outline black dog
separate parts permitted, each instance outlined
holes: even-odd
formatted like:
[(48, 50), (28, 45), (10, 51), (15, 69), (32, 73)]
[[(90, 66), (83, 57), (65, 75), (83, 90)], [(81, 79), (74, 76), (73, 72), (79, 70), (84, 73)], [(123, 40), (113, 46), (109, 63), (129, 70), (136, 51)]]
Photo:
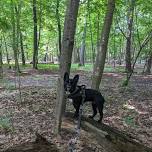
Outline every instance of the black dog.
[[(78, 86), (77, 84), (79, 79), (79, 75), (75, 75), (73, 79), (69, 79), (69, 74), (66, 72), (64, 76), (64, 88), (67, 95), (68, 93), (68, 98), (72, 99), (73, 101), (74, 108), (76, 109), (76, 113), (75, 111), (74, 117), (78, 117), (79, 113), (79, 109), (82, 102), (82, 90), (81, 86)], [(96, 116), (97, 112), (97, 107), (100, 115), (100, 120), (99, 118), (98, 122), (102, 122), (103, 114), (103, 106), (105, 101), (103, 97), (99, 91), (92, 89), (85, 89), (85, 98), (84, 102), (91, 101), (92, 103), (93, 115), (88, 118), (94, 118)]]

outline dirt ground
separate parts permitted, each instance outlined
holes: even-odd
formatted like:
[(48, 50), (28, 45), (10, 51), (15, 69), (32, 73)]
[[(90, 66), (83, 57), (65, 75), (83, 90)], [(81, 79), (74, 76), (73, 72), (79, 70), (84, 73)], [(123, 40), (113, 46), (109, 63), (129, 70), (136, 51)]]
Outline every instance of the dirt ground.
[[(63, 126), (62, 137), (60, 140), (53, 137), (54, 113), (56, 98), (56, 88), (58, 73), (50, 71), (45, 72), (43, 71), (33, 71), (29, 70), (24, 72), (19, 78), (14, 76), (14, 72), (9, 72), (3, 81), (4, 82), (0, 82), (0, 117), (1, 121), (0, 132), (0, 152), (14, 145), (21, 144), (28, 142), (33, 142), (36, 137), (36, 133), (43, 135), (48, 141), (55, 144), (60, 151), (66, 151), (68, 147), (68, 141), (71, 139), (73, 130), (70, 124), (65, 121)], [(134, 75), (131, 80), (130, 85), (126, 88), (121, 87), (122, 82), (124, 78), (124, 74), (112, 73), (105, 73), (101, 85), (101, 92), (106, 100), (104, 111), (104, 116), (103, 123), (107, 124), (113, 127), (126, 132), (139, 142), (149, 147), (152, 147), (152, 100), (152, 75), (147, 76), (139, 75)], [(104, 151), (105, 147), (103, 147), (97, 142), (99, 142), (93, 135), (82, 130), (81, 135), (80, 142), (78, 143), (78, 147), (79, 151), (91, 151), (89, 152), (98, 151)], [(91, 80), (91, 74), (88, 72), (78, 71), (71, 74), (80, 73), (80, 84), (85, 84), (89, 89)], [(87, 103), (84, 108), (84, 115), (88, 115), (92, 113), (91, 105)], [(67, 102), (67, 111), (73, 111), (74, 109), (71, 102)], [(21, 91), (19, 91), (18, 86), (19, 80), (21, 84)], [(95, 139), (93, 140), (87, 140), (89, 139)]]

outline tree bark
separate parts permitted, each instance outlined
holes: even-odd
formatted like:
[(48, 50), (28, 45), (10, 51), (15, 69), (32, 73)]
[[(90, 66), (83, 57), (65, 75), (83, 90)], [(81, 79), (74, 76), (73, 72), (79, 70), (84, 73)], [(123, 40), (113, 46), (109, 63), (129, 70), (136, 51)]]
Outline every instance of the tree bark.
[(84, 66), (85, 64), (85, 49), (86, 45), (85, 42), (86, 38), (87, 24), (87, 14), (85, 17), (84, 30), (82, 36), (82, 41), (80, 51), (80, 61), (79, 66)]
[(21, 51), (22, 61), (22, 65), (25, 65), (25, 56), (23, 42), (23, 38), (21, 30), (20, 32), (20, 43)]
[[(93, 41), (93, 33), (91, 21), (90, 8), (90, 0), (88, 0), (87, 8), (88, 8), (89, 24), (90, 32), (91, 45), (92, 55), (92, 62), (94, 65), (95, 59), (95, 51)], [(97, 21), (97, 26), (99, 23), (99, 21)]]
[(38, 53), (40, 46), (41, 35), (42, 23), (42, 12), (43, 10), (42, 5), (42, 1), (40, 0), (40, 8), (39, 21), (39, 27), (38, 34), (38, 38), (37, 42), (38, 40), (37, 44), (38, 42), (37, 47), (37, 64), (38, 62)]
[(130, 72), (131, 74), (132, 69), (131, 64), (131, 54), (132, 38), (133, 22), (134, 10), (135, 4), (135, 0), (131, 0), (130, 9), (129, 7), (127, 18), (127, 23), (128, 29), (126, 37), (127, 41), (126, 42), (126, 57), (125, 55), (126, 66), (127, 78)]
[(150, 42), (150, 52), (147, 62), (146, 66), (146, 70), (145, 73), (147, 74), (151, 74), (152, 60), (152, 39)]
[(112, 23), (113, 17), (115, 6), (115, 0), (108, 0), (107, 10), (106, 13), (103, 26), (101, 34), (100, 44), (100, 48), (97, 53), (96, 59), (93, 71), (92, 83), (92, 87), (93, 89), (97, 89), (98, 91), (100, 84), (103, 73), (105, 62), (107, 50), (108, 43), (110, 31)]
[(3, 67), (2, 54), (2, 47), (1, 49), (2, 45), (2, 39), (1, 37), (0, 44), (0, 79), (4, 78), (3, 77)]
[(64, 29), (62, 41), (62, 44), (60, 60), (60, 77), (58, 83), (57, 95), (56, 110), (56, 115), (55, 130), (55, 134), (59, 134), (61, 129), (62, 117), (62, 116), (64, 113), (66, 108), (66, 104), (64, 96), (64, 88), (63, 83), (64, 73), (67, 72), (69, 73), (70, 72), (72, 53), (74, 45), (74, 38), (76, 26), (78, 10), (79, 6), (79, 0), (68, 0), (67, 5), (66, 15), (65, 16)]
[(79, 63), (79, 59), (78, 56), (79, 58), (78, 51), (79, 51), (76, 45), (76, 43), (75, 41), (75, 46), (73, 50), (73, 56), (72, 54), (73, 59), (73, 63)]
[(13, 36), (13, 43), (12, 41), (13, 45), (12, 43), (13, 47), (14, 54), (15, 64), (15, 70), (18, 72), (20, 72), (19, 64), (18, 59), (18, 55), (17, 40), (16, 38), (17, 34), (17, 27), (15, 23), (15, 7), (13, 1), (10, 2), (12, 2), (11, 6), (12, 12), (11, 20), (12, 24)]
[(21, 7), (21, 3), (20, 1), (18, 5), (15, 5), (16, 21), (16, 45), (18, 60), (19, 58), (19, 45), (20, 31), (20, 15)]
[(97, 53), (99, 51), (100, 47), (100, 21), (99, 23), (100, 19), (100, 13), (98, 11), (97, 18)]
[(113, 42), (113, 66), (115, 69), (116, 63), (116, 38), (115, 40), (116, 34), (116, 30), (115, 32), (116, 28), (115, 30), (115, 25), (114, 23), (114, 27), (113, 31), (114, 29)]
[(146, 71), (144, 72), (147, 74), (151, 74), (152, 61), (152, 52), (149, 58), (148, 58)]
[(10, 60), (9, 62), (9, 57), (7, 45), (6, 39), (4, 34), (3, 33), (4, 44), (5, 42), (5, 46), (6, 56), (8, 66), (9, 64)]
[(57, 0), (56, 7), (56, 17), (58, 29), (58, 45), (59, 53), (59, 57), (60, 59), (61, 51), (61, 28), (60, 19), (59, 8), (60, 2), (61, 1)]
[(36, 4), (37, 6), (36, 0), (33, 0), (33, 20), (34, 26), (33, 41), (33, 68), (35, 69), (39, 68), (37, 67), (38, 59), (38, 40), (37, 25), (37, 8)]
[(19, 53), (19, 42), (20, 44), (21, 53), (22, 61), (22, 65), (25, 65), (25, 58), (23, 44), (22, 31), (21, 32), (20, 22), (21, 8), (21, 2), (23, 1), (20, 1), (18, 5), (19, 6), (15, 6), (16, 13), (17, 23), (17, 39), (16, 37), (17, 43), (16, 41), (17, 45), (17, 50)]

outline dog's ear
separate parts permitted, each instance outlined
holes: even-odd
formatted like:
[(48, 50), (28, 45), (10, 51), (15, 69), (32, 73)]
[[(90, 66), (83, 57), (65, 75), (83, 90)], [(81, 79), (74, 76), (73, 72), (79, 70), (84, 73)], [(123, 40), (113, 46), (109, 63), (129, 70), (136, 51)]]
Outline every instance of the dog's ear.
[(64, 77), (64, 81), (69, 81), (69, 76), (68, 72), (65, 72)]
[(74, 84), (76, 85), (77, 84), (79, 79), (79, 75), (75, 75), (73, 79)]

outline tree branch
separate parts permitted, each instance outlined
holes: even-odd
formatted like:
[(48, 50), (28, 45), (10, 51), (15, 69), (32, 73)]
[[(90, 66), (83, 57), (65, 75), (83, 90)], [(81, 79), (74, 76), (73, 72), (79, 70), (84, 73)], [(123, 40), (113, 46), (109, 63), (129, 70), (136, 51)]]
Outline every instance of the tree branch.
[(117, 26), (120, 31), (125, 38), (127, 39), (127, 37), (123, 30), (120, 28), (117, 16), (116, 15), (116, 20)]

